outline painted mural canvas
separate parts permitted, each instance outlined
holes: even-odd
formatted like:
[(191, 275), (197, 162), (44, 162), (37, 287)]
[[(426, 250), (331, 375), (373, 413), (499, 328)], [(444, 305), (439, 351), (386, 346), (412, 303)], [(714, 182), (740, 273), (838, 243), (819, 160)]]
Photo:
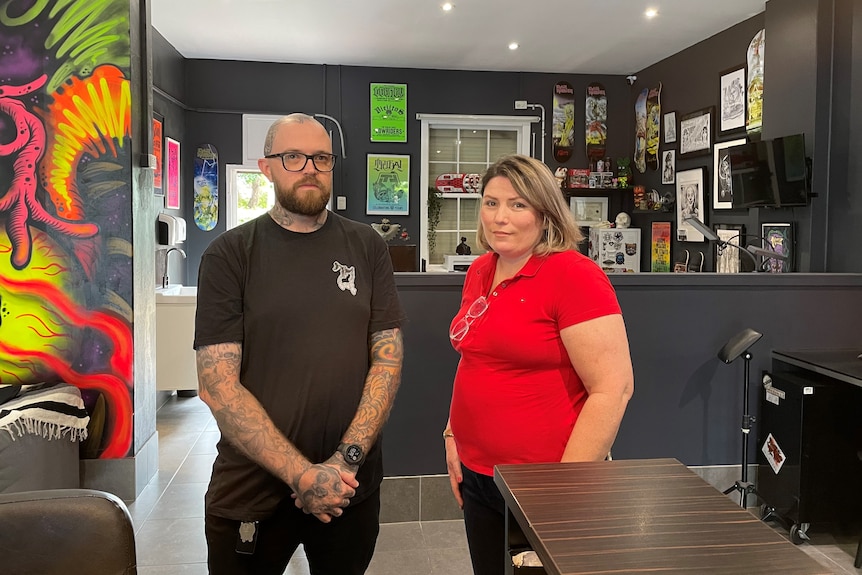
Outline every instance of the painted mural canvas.
[[(135, 388), (133, 366), (132, 163), (132, 126), (129, 5), (127, 1), (47, 0), (42, 2), (8, 3), (3, 10), (11, 12), (1, 25), (4, 49), (0, 57), (0, 160), (6, 169), (0, 170), (0, 220), (0, 305), (0, 387), (60, 380), (78, 389), (86, 409), (105, 401), (105, 421), (82, 446), (81, 453), (100, 458), (122, 458), (130, 456), (133, 444), (133, 411)], [(0, 442), (9, 436), (0, 429)]]

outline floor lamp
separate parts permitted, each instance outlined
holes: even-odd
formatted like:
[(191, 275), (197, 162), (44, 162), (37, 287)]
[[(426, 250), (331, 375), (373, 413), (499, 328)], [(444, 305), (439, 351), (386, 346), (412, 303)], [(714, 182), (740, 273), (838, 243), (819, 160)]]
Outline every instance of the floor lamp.
[(748, 493), (756, 495), (756, 490), (754, 484), (748, 481), (748, 448), (751, 425), (756, 419), (749, 414), (749, 377), (750, 363), (752, 356), (748, 349), (763, 336), (762, 334), (749, 328), (747, 328), (730, 339), (721, 349), (718, 353), (718, 358), (728, 365), (742, 355), (744, 362), (743, 403), (743, 411), (741, 428), (742, 434), (742, 445), (741, 478), (722, 493), (726, 495), (736, 491), (740, 492), (740, 506), (745, 508)]

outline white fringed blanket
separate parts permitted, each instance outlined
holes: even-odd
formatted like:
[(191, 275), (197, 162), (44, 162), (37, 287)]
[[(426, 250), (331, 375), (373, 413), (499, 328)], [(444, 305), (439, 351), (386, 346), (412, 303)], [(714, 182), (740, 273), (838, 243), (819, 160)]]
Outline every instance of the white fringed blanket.
[(0, 432), (7, 431), (13, 440), (26, 434), (39, 435), (46, 439), (60, 439), (66, 437), (72, 441), (81, 441), (87, 438), (87, 426), (89, 419), (78, 387), (63, 383), (57, 384), (42, 383), (33, 385), (24, 385), (17, 396), (0, 405)]

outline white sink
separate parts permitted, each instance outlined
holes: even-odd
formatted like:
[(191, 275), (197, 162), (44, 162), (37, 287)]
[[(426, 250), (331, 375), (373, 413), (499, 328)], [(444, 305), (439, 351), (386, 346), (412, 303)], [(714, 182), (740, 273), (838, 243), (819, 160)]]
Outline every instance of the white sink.
[(169, 296), (191, 297), (196, 298), (197, 292), (197, 286), (185, 286), (181, 284), (170, 284), (166, 287), (156, 287), (157, 302), (162, 298)]

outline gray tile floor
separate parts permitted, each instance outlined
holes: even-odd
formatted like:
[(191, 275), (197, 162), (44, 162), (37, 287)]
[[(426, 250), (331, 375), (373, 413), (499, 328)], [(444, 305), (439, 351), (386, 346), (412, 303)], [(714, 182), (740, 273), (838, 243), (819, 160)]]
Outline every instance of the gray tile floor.
[[(219, 432), (209, 411), (198, 398), (179, 398), (173, 395), (157, 412), (157, 426), (159, 433), (159, 472), (136, 500), (127, 504), (134, 520), (140, 575), (206, 575), (206, 550), (203, 532), (203, 497), (209, 478)], [(462, 521), (428, 521), (383, 524), (374, 558), (367, 575), (470, 575), (471, 571)], [(811, 541), (799, 547), (836, 575), (862, 575), (862, 569), (854, 569), (853, 564), (858, 539), (854, 536), (811, 532)], [(309, 575), (308, 565), (300, 549), (289, 565), (285, 575)], [(786, 532), (776, 524), (776, 529), (786, 537)]]

